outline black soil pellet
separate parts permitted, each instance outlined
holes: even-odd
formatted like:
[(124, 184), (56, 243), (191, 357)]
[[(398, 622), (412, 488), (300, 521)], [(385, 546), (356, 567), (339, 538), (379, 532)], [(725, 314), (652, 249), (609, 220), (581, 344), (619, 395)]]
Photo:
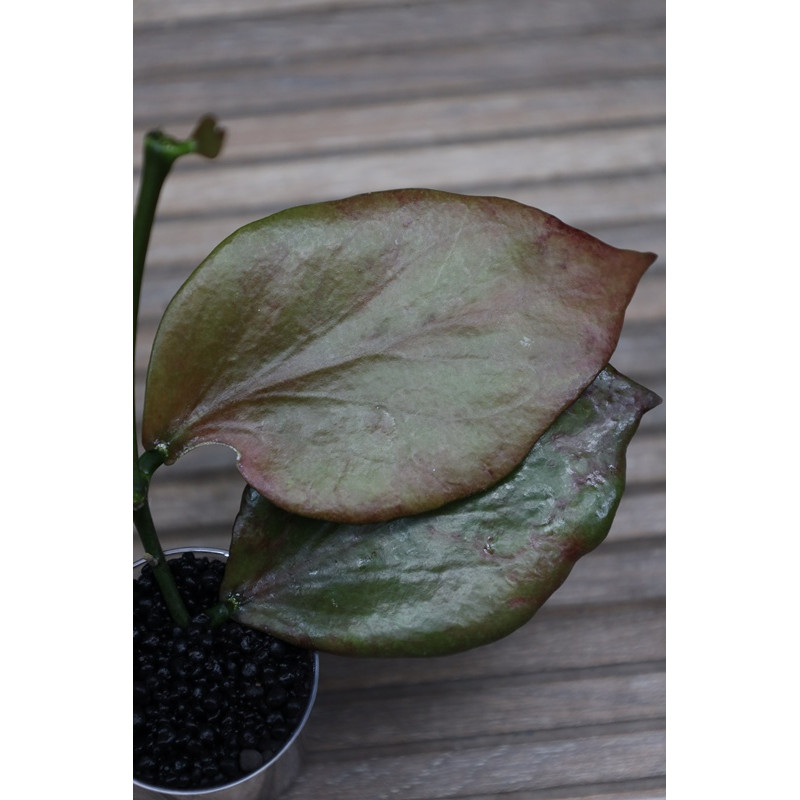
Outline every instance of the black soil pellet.
[(313, 661), (311, 653), (229, 620), (213, 630), (203, 612), (217, 602), (224, 562), (188, 553), (169, 561), (193, 622), (185, 630), (172, 623), (148, 565), (134, 581), (134, 673), (133, 698), (134, 778), (144, 783), (172, 789), (204, 789), (237, 780), (270, 760), (291, 736), (305, 712), (313, 685)]

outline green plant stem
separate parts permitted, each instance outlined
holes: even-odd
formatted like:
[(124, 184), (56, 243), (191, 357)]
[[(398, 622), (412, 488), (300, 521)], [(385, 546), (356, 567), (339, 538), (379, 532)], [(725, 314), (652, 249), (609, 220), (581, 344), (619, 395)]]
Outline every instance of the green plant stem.
[(147, 250), (158, 201), (163, 184), (175, 160), (181, 155), (195, 151), (193, 139), (179, 142), (156, 131), (148, 133), (145, 139), (143, 166), (133, 228), (134, 330), (134, 348), (138, 317), (140, 292)]
[[(133, 521), (145, 552), (145, 557), (153, 571), (169, 613), (176, 624), (185, 627), (189, 624), (190, 616), (175, 583), (174, 578), (161, 546), (150, 511), (148, 497), (149, 481), (154, 471), (164, 460), (164, 455), (156, 451), (146, 451), (140, 459), (134, 459), (135, 468), (134, 475), (134, 496)], [(137, 480), (141, 481), (142, 498), (140, 502), (136, 503)]]
[(163, 552), (157, 535), (148, 504), (146, 502), (134, 511), (134, 522), (146, 552), (145, 557), (152, 569), (157, 582), (168, 609), (174, 621), (183, 628), (189, 625), (190, 617), (182, 598), (179, 593), (173, 576)]
[[(143, 277), (146, 255), (159, 197), (164, 182), (174, 162), (181, 155), (194, 150), (192, 141), (178, 142), (156, 131), (147, 134), (145, 139), (142, 172), (133, 225), (133, 343), (135, 355), (141, 285)], [(134, 407), (133, 451), (134, 455), (134, 508), (146, 502), (148, 480), (141, 474), (139, 464), (139, 450), (135, 411)]]
[[(134, 360), (135, 355), (140, 293), (147, 250), (161, 188), (177, 155), (170, 148), (162, 146), (164, 138), (160, 133), (154, 132), (146, 135), (142, 173), (133, 227), (133, 324)], [(139, 448), (134, 407), (133, 434), (133, 512), (134, 524), (168, 609), (174, 621), (183, 627), (187, 626), (190, 618), (163, 553), (150, 512), (148, 500), (149, 476), (142, 470), (139, 460)]]
[[(135, 360), (140, 294), (147, 251), (159, 197), (164, 182), (173, 164), (180, 156), (194, 152), (213, 159), (218, 154), (222, 144), (223, 134), (213, 117), (207, 116), (200, 120), (190, 138), (180, 141), (157, 131), (150, 132), (145, 137), (142, 173), (133, 224), (133, 355)], [(185, 627), (189, 622), (189, 615), (178, 591), (159, 541), (149, 508), (148, 497), (149, 482), (153, 472), (164, 460), (163, 454), (153, 451), (145, 453), (140, 460), (134, 397), (133, 434), (133, 509), (134, 523), (170, 613), (177, 624)]]

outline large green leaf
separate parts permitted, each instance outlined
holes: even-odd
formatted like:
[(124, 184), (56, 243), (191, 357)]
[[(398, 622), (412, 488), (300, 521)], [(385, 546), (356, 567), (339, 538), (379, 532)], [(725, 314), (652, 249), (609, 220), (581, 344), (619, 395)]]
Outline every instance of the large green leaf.
[(653, 393), (607, 367), (538, 441), (518, 469), (493, 488), (425, 514), (368, 525), (343, 525), (300, 517), (280, 509), (248, 487), (236, 523), (221, 594), (239, 597), (238, 620), (300, 645), (347, 655), (427, 656), (454, 652), (493, 641), (522, 625), (563, 582), (577, 559), (597, 546), (607, 534), (625, 485), (625, 450), (644, 412), (661, 402)]
[(166, 311), (154, 343), (148, 377), (143, 426), (144, 445), (164, 451), (169, 462), (199, 443), (220, 442), (239, 453), (239, 468), (249, 484), (286, 509), (310, 516), (349, 522), (371, 522), (428, 510), (490, 486), (519, 464), (539, 436), (610, 359), (633, 288), (655, 256), (610, 247), (540, 211), (509, 200), (463, 196), (428, 190), (401, 190), (290, 209), (241, 228), (215, 249), (184, 285)]

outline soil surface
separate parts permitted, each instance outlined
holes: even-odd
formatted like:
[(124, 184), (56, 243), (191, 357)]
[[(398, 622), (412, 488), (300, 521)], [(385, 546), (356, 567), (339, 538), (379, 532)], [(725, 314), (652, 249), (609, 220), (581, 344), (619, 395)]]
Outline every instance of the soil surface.
[(313, 658), (311, 653), (229, 620), (213, 630), (203, 612), (216, 603), (224, 566), (222, 561), (187, 553), (170, 561), (177, 583), (193, 621), (185, 630), (175, 624), (169, 616), (148, 565), (134, 581), (134, 678), (133, 691), (134, 777), (145, 784), (174, 789), (210, 788), (237, 780), (272, 758), (291, 736), (306, 711), (313, 684)]

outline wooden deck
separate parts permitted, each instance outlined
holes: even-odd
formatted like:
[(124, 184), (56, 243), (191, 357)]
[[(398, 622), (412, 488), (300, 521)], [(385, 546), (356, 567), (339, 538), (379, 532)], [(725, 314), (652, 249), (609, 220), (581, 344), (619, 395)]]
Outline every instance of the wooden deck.
[[(542, 208), (618, 246), (657, 251), (661, 256), (645, 277), (630, 308), (613, 366), (664, 395), (665, 262), (664, 257), (664, 7), (654, 0), (199, 0), (134, 0), (134, 169), (139, 172), (141, 137), (152, 126), (186, 136), (201, 113), (215, 112), (229, 135), (219, 160), (182, 159), (163, 193), (142, 293), (137, 390), (140, 398), (148, 349), (160, 313), (186, 275), (219, 241), (240, 225), (291, 205), (406, 185), (505, 196)], [(629, 489), (606, 543), (579, 563), (568, 581), (529, 624), (497, 644), (456, 656), (430, 660), (355, 661), (323, 655), (319, 700), (308, 730), (308, 759), (304, 774), (288, 793), (287, 800), (350, 800), (454, 798), (528, 800), (655, 800), (665, 794), (664, 406), (647, 415), (629, 450)], [(226, 544), (243, 485), (227, 450), (204, 447), (157, 475), (152, 488), (152, 509), (165, 545)]]

